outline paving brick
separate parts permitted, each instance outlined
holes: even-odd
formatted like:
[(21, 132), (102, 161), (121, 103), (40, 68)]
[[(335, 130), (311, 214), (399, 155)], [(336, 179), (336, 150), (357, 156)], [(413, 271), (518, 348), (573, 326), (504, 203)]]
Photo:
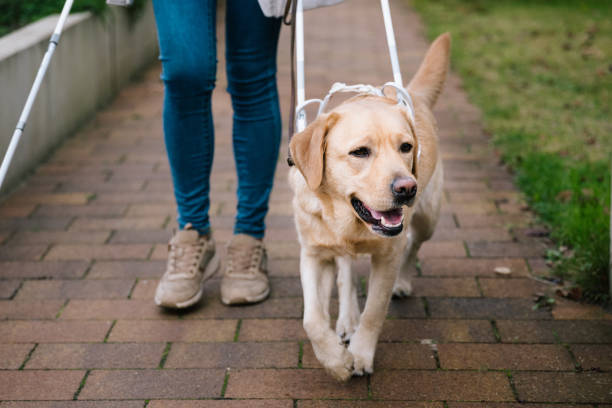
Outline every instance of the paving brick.
[(125, 243), (129, 244), (136, 243), (160, 243), (167, 244), (172, 235), (171, 231), (160, 229), (141, 229), (143, 230), (135, 229), (133, 230), (127, 229), (117, 230), (113, 235), (109, 242), (113, 244), (121, 244)]
[(33, 353), (25, 368), (30, 369), (93, 369), (144, 368), (156, 368), (160, 361), (165, 345), (164, 343), (142, 344), (120, 344), (106, 343), (100, 344), (72, 343), (70, 344), (40, 344)]
[(612, 371), (612, 344), (607, 344), (603, 345), (572, 345), (571, 349), (577, 361), (584, 370), (591, 370)]
[(499, 402), (501, 403), (488, 402), (485, 404), (478, 402), (448, 402), (448, 408), (591, 408), (591, 405), (564, 405), (566, 404), (560, 405), (556, 404), (552, 405), (546, 404), (530, 404), (515, 402)]
[(347, 383), (339, 383), (323, 370), (304, 370), (295, 369), (287, 370), (263, 369), (257, 370), (246, 369), (231, 371), (225, 397), (230, 398), (289, 398), (300, 399), (307, 398), (311, 399), (330, 398), (349, 398), (362, 399), (367, 398), (367, 385), (365, 377), (355, 378)]
[(439, 343), (451, 343), (478, 342), (491, 343), (495, 341), (494, 333), (489, 322), (484, 320), (444, 320), (418, 319), (412, 320), (394, 319), (385, 321), (381, 335), (381, 341), (395, 341), (410, 342), (427, 340)]
[(7, 299), (11, 298), (22, 283), (22, 281), (16, 280), (6, 280), (4, 281), (0, 281), (0, 299)]
[(0, 319), (53, 319), (64, 304), (64, 300), (32, 300), (34, 301), (27, 300), (23, 301), (15, 300), (0, 300)]
[(198, 400), (179, 400), (175, 401), (165, 400), (154, 400), (149, 402), (148, 408), (293, 408), (293, 400)]
[(160, 261), (101, 261), (93, 264), (87, 276), (88, 279), (110, 279), (115, 278), (126, 279), (160, 277), (165, 270), (166, 262)]
[(460, 214), (457, 216), (459, 225), (462, 228), (487, 228), (494, 227), (505, 228), (511, 225), (514, 227), (528, 226), (530, 221), (529, 217), (524, 214), (496, 215), (480, 215)]
[(9, 217), (7, 218), (16, 217), (27, 217), (32, 214), (36, 207), (36, 204), (31, 204), (29, 205), (17, 205), (13, 206), (5, 205), (0, 205), (0, 217)]
[(243, 321), (240, 330), (238, 340), (241, 341), (293, 341), (306, 339), (306, 335), (303, 329), (301, 320), (293, 319), (249, 319)]
[(567, 350), (559, 345), (525, 345), (503, 344), (439, 344), (438, 349), (440, 364), (443, 369), (476, 369), (481, 371), (486, 370), (537, 370), (568, 371), (574, 369), (574, 365)]
[[(137, 283), (132, 292), (131, 299), (144, 300), (152, 300), (154, 297), (155, 291), (158, 284), (158, 279), (140, 279)], [(210, 286), (210, 282), (205, 285), (205, 290)], [(164, 268), (159, 275), (163, 274), (165, 267)]]
[(480, 297), (476, 282), (473, 278), (446, 278), (442, 279), (424, 278), (416, 277), (412, 279), (413, 291), (413, 296), (440, 297)]
[(502, 341), (509, 343), (555, 343), (555, 338), (553, 328), (549, 322), (545, 321), (524, 321), (498, 320), (496, 322)]
[(184, 315), (184, 318), (189, 319), (214, 318), (232, 318), (236, 319), (249, 318), (302, 318), (302, 298), (271, 298), (263, 302), (254, 305), (236, 306), (228, 307), (219, 302), (218, 287), (216, 285), (214, 295), (208, 296), (196, 306), (189, 313)]
[(51, 248), (44, 259), (49, 260), (80, 260), (84, 259), (115, 260), (145, 259), (148, 255), (151, 249), (151, 245), (141, 244), (130, 244), (102, 245), (79, 245), (61, 244)]
[(432, 317), (441, 318), (469, 318), (508, 319), (545, 319), (550, 318), (550, 312), (544, 309), (532, 310), (533, 303), (531, 299), (501, 299), (479, 298), (429, 298), (429, 307)]
[(451, 277), (468, 276), (499, 277), (494, 271), (496, 267), (506, 267), (511, 269), (511, 277), (523, 277), (528, 275), (527, 265), (523, 259), (514, 258), (504, 259), (478, 259), (474, 258), (466, 259), (456, 259), (452, 258), (448, 259), (431, 258), (421, 261), (421, 268), (423, 276), (447, 276)]
[(537, 293), (549, 291), (551, 290), (551, 286), (536, 281), (531, 279), (495, 279), (481, 278), (479, 281), (481, 287), (483, 291), (484, 296), (498, 298), (532, 298)]
[(523, 244), (508, 242), (501, 242), (480, 241), (476, 242), (468, 242), (468, 248), (472, 257), (492, 257), (496, 258), (517, 257), (540, 257), (544, 255), (546, 248), (544, 245)]
[[(165, 203), (163, 204), (134, 204), (130, 205), (127, 211), (126, 216), (144, 217), (148, 216), (157, 215), (175, 215), (177, 211), (175, 203)], [(214, 213), (212, 210), (210, 213)]]
[(571, 321), (559, 321), (551, 322), (550, 325), (559, 337), (560, 341), (568, 343), (609, 343), (612, 338), (612, 321), (608, 320), (596, 321)]
[(134, 280), (126, 280), (107, 279), (103, 280), (46, 280), (26, 281), (16, 297), (17, 300), (41, 299), (104, 299), (127, 298), (128, 295), (134, 283)]
[(19, 278), (23, 279), (32, 278), (77, 278), (83, 276), (89, 266), (90, 262), (77, 260), (79, 261), (45, 261), (41, 262), (19, 261), (0, 262), (0, 278), (6, 279), (9, 278)]
[(34, 346), (34, 344), (0, 344), (0, 369), (4, 370), (7, 369), (18, 369), (25, 360), (27, 356)]
[(432, 241), (426, 241), (418, 252), (419, 259), (440, 258), (457, 258), (466, 257), (465, 247), (461, 241), (444, 241), (440, 242)]
[(212, 398), (219, 397), (224, 379), (224, 370), (217, 369), (181, 370), (95, 370), (91, 372), (84, 387), (79, 395), (79, 399), (108, 399), (112, 400), (131, 399), (174, 398)]
[(110, 237), (110, 231), (89, 231), (85, 232), (51, 231), (20, 231), (11, 238), (10, 243), (13, 244), (42, 244), (71, 243), (102, 244)]
[(124, 320), (147, 319), (175, 319), (183, 315), (182, 313), (163, 309), (155, 305), (152, 299), (144, 300), (110, 299), (82, 300), (75, 299), (70, 301), (61, 314), (61, 319), (72, 320), (115, 320), (119, 319)]
[(442, 408), (443, 406), (441, 402), (411, 402), (389, 401), (362, 401), (352, 400), (348, 401), (338, 400), (304, 400), (298, 402), (297, 408)]
[(511, 241), (512, 238), (508, 231), (502, 228), (440, 228), (438, 227), (434, 233), (432, 240), (435, 241), (469, 241), (469, 242), (485, 240), (498, 241)]
[(451, 202), (443, 206), (443, 211), (458, 214), (497, 214), (497, 208), (493, 202), (481, 200), (467, 203), (463, 202), (455, 203)]
[(301, 297), (303, 293), (301, 285), (300, 279), (296, 277), (292, 277), (288, 278), (271, 278), (270, 281), (271, 290), (270, 297), (276, 298), (289, 297)]
[(37, 207), (34, 213), (35, 216), (46, 217), (58, 217), (73, 216), (81, 217), (85, 216), (100, 217), (107, 217), (120, 216), (125, 214), (127, 207), (126, 205), (101, 205), (97, 204), (81, 205), (54, 205), (42, 204)]
[(485, 404), (481, 403), (467, 402), (448, 402), (448, 408), (591, 408), (591, 406), (579, 405), (560, 405), (556, 404), (552, 405), (548, 404), (540, 404), (518, 403), (489, 403), (491, 402)]
[(39, 260), (43, 254), (47, 251), (48, 245), (6, 245), (0, 246), (0, 261), (32, 261)]
[(388, 311), (388, 316), (395, 318), (411, 318), (426, 317), (425, 309), (423, 303), (420, 298), (412, 297), (406, 298), (395, 298), (391, 300)]
[(158, 217), (120, 218), (78, 218), (71, 224), (70, 229), (72, 231), (87, 230), (117, 230), (128, 229), (126, 230), (139, 229), (148, 230), (161, 228), (164, 224), (166, 220), (166, 216), (156, 216)]
[(18, 193), (11, 196), (6, 202), (7, 205), (13, 206), (33, 204), (77, 205), (86, 204), (93, 196), (93, 194), (89, 192), (78, 192), (76, 193), (40, 193), (36, 194), (28, 193)]
[(612, 375), (608, 373), (551, 373), (547, 372), (537, 373), (518, 373), (512, 374), (518, 395), (521, 400), (531, 402), (567, 402), (590, 403), (612, 403)]
[(0, 400), (71, 400), (74, 394), (78, 388), (79, 384), (85, 373), (84, 371), (50, 371), (27, 370), (23, 371), (0, 371)]
[(493, 372), (429, 371), (413, 371), (379, 370), (373, 375), (371, 381), (372, 392), (375, 399), (442, 400), (503, 401), (513, 401), (514, 399), (506, 373)]
[(130, 401), (51, 401), (40, 401), (32, 402), (30, 401), (16, 402), (17, 401), (0, 403), (0, 408), (142, 408), (144, 401), (139, 401), (134, 400)]
[(169, 320), (142, 321), (126, 320), (118, 320), (109, 337), (109, 341), (114, 342), (218, 342), (232, 341), (235, 335), (237, 320), (197, 320), (191, 321)]
[(0, 321), (0, 341), (4, 343), (39, 343), (94, 342), (103, 340), (111, 325), (110, 321), (42, 321), (33, 320), (31, 321)]
[[(374, 365), (376, 370), (384, 367), (386, 369), (436, 369), (436, 363), (430, 347), (426, 345), (414, 344), (388, 343), (379, 343), (377, 346)], [(311, 344), (308, 342), (304, 344), (302, 360), (302, 367), (307, 368), (322, 368), (313, 351)]]
[(560, 320), (608, 320), (612, 319), (612, 314), (607, 312), (599, 306), (583, 304), (572, 301), (563, 300), (557, 297), (556, 300), (555, 305), (552, 311), (553, 317)]
[(31, 230), (35, 231), (42, 230), (65, 230), (74, 217), (68, 216), (63, 217), (55, 217), (51, 218), (43, 217), (19, 218), (0, 218), (0, 230)]
[(272, 343), (177, 343), (173, 344), (164, 368), (170, 368), (282, 368), (297, 367), (298, 359), (298, 342), (274, 342)]

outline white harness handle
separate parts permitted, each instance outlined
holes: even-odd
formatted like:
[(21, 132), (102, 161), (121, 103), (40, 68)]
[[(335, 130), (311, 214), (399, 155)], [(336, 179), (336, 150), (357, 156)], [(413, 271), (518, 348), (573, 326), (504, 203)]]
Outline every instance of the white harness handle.
[[(296, 131), (300, 132), (304, 130), (307, 124), (305, 107), (315, 103), (319, 105), (317, 116), (323, 113), (333, 95), (337, 93), (351, 93), (366, 94), (385, 97), (384, 90), (389, 87), (394, 88), (399, 105), (404, 106), (414, 127), (414, 107), (409, 93), (404, 89), (399, 62), (388, 0), (381, 0), (381, 5), (393, 74), (394, 81), (385, 83), (381, 88), (363, 84), (351, 85), (335, 82), (326, 96), (322, 99), (313, 99), (305, 100), (304, 57), (304, 47), (303, 0), (296, 0), (296, 18), (295, 22), (296, 36), (295, 40), (296, 60), (297, 103), (295, 113)], [(419, 149), (417, 157), (421, 154)]]

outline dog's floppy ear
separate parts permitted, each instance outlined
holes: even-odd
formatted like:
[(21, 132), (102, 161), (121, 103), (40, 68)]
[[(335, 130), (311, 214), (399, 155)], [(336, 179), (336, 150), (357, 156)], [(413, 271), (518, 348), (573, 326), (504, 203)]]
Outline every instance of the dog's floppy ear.
[(416, 74), (408, 85), (408, 90), (424, 99), (427, 105), (432, 109), (441, 91), (445, 81), (449, 65), (451, 40), (449, 32), (441, 35), (433, 42), (428, 51)]
[(337, 121), (339, 117), (338, 113), (322, 114), (301, 132), (293, 136), (290, 142), (290, 150), (291, 156), (296, 166), (304, 177), (310, 189), (315, 190), (321, 185), (325, 166), (324, 159), (326, 143), (326, 136), (329, 131)]

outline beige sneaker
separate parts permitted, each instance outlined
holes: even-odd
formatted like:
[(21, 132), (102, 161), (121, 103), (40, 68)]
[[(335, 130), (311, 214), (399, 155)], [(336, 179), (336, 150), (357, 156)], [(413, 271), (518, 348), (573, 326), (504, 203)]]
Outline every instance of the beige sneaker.
[(262, 241), (245, 234), (238, 234), (233, 236), (228, 246), (227, 255), (227, 263), (221, 285), (221, 300), (226, 305), (254, 303), (264, 300), (268, 296), (270, 291), (269, 282), (267, 274), (267, 258), (265, 249)]
[(154, 300), (158, 306), (173, 308), (185, 308), (198, 302), (202, 296), (204, 282), (218, 271), (220, 263), (219, 258), (216, 254), (214, 241), (212, 237), (199, 236), (198, 232), (192, 228), (192, 224), (187, 224), (184, 229), (179, 231), (173, 236), (168, 245), (169, 250), (167, 268), (157, 287)]

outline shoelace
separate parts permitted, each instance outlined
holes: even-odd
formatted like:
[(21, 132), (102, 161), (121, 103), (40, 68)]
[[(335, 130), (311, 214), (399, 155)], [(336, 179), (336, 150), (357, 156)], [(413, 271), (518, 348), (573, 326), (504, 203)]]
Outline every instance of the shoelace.
[(183, 243), (177, 244), (170, 242), (168, 246), (169, 252), (168, 262), (169, 266), (168, 274), (171, 275), (182, 274), (186, 272), (193, 277), (197, 272), (200, 260), (205, 248), (200, 242), (191, 244)]
[(241, 246), (230, 246), (228, 248), (228, 256), (227, 273), (230, 274), (237, 272), (247, 271), (251, 274), (255, 274), (259, 267), (264, 250), (262, 245), (257, 245), (248, 249)]

